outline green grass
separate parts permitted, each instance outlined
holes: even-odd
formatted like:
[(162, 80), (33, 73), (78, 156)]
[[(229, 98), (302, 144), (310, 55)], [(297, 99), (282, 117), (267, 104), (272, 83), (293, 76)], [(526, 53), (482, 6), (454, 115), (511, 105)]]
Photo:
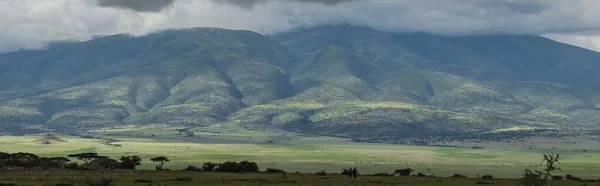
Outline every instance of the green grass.
[[(261, 132), (212, 126), (197, 129), (206, 131), (195, 133), (196, 137), (186, 137), (179, 135), (175, 128), (167, 129), (125, 129), (96, 131), (107, 138), (120, 139), (122, 147), (115, 147), (102, 144), (100, 139), (86, 139), (68, 136), (60, 136), (65, 142), (46, 145), (35, 143), (36, 136), (0, 136), (0, 148), (10, 152), (29, 152), (45, 156), (64, 156), (71, 153), (88, 152), (95, 152), (115, 158), (125, 155), (140, 155), (144, 160), (141, 169), (153, 169), (154, 165), (148, 158), (165, 155), (171, 159), (165, 166), (176, 171), (190, 165), (200, 166), (204, 162), (241, 161), (245, 160), (256, 161), (262, 170), (266, 168), (279, 168), (291, 172), (298, 171), (308, 173), (323, 170), (336, 173), (349, 166), (359, 168), (364, 174), (383, 172), (392, 173), (395, 169), (412, 168), (420, 172), (442, 176), (447, 176), (457, 173), (473, 177), (477, 174), (492, 174), (497, 177), (510, 178), (520, 177), (525, 168), (537, 168), (543, 153), (560, 153), (564, 159), (561, 165), (564, 174), (568, 173), (587, 178), (600, 177), (596, 170), (600, 167), (600, 163), (589, 160), (600, 157), (600, 146), (594, 141), (585, 141), (579, 140), (580, 146), (569, 144), (570, 138), (565, 142), (545, 140), (546, 144), (536, 146), (532, 151), (519, 144), (490, 143), (486, 144), (465, 144), (466, 148), (452, 148), (356, 143), (340, 138), (313, 136), (281, 132)], [(588, 153), (570, 148), (588, 147)], [(532, 139), (531, 143), (540, 144), (545, 139)], [(486, 149), (470, 149), (469, 146), (484, 146)], [(144, 132), (141, 136), (135, 135)], [(156, 136), (150, 137), (153, 132)], [(266, 143), (270, 140), (274, 143)], [(558, 147), (555, 151), (552, 147)]]

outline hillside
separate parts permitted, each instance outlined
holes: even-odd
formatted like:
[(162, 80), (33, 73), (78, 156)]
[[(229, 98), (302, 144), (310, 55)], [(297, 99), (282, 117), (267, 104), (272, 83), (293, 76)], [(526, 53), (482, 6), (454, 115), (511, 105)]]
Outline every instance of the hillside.
[(217, 124), (239, 126), (255, 130), (283, 130), (357, 138), (392, 139), (402, 137), (431, 136), (478, 132), (521, 126), (545, 128), (571, 128), (600, 129), (600, 53), (558, 43), (538, 36), (473, 36), (451, 37), (419, 33), (388, 33), (362, 27), (340, 26), (325, 26), (296, 30), (267, 37), (253, 32), (212, 28), (200, 28), (164, 31), (141, 37), (122, 35), (107, 36), (81, 43), (64, 43), (44, 50), (15, 52), (0, 55), (0, 129), (9, 133), (23, 133), (52, 130), (67, 132), (79, 132), (99, 128), (135, 125), (204, 126)]

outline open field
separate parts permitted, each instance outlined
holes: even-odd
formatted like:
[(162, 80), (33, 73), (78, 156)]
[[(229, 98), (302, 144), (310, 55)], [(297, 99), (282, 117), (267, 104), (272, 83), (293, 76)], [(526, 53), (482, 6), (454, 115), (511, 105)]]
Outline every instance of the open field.
[[(124, 129), (100, 131), (94, 131), (106, 138), (122, 140), (114, 143), (122, 146), (104, 145), (101, 139), (90, 139), (73, 136), (58, 136), (67, 142), (54, 142), (44, 145), (35, 141), (40, 135), (22, 136), (0, 136), (0, 151), (11, 152), (28, 152), (44, 156), (64, 156), (68, 154), (84, 152), (95, 152), (118, 159), (121, 155), (140, 155), (143, 159), (140, 169), (154, 169), (154, 164), (148, 159), (157, 156), (167, 156), (171, 160), (164, 167), (174, 170), (179, 170), (189, 165), (201, 166), (203, 162), (218, 162), (247, 160), (257, 162), (262, 171), (267, 168), (279, 168), (289, 172), (313, 173), (323, 170), (327, 172), (340, 173), (344, 167), (357, 167), (362, 174), (370, 174), (383, 172), (390, 173), (397, 169), (412, 168), (425, 174), (446, 177), (456, 173), (471, 176), (490, 174), (499, 178), (520, 178), (525, 168), (538, 169), (543, 153), (559, 153), (563, 156), (560, 175), (569, 174), (588, 179), (600, 179), (600, 146), (593, 141), (582, 141), (580, 146), (566, 142), (547, 143), (535, 142), (536, 146), (532, 149), (525, 148), (523, 144), (505, 144), (495, 143), (477, 144), (485, 149), (470, 149), (468, 145), (464, 148), (413, 146), (384, 144), (356, 143), (346, 139), (318, 136), (308, 136), (291, 133), (268, 133), (235, 129), (222, 129), (218, 127), (204, 127), (206, 128), (190, 129), (195, 135), (189, 138), (185, 133), (181, 134), (175, 129)], [(586, 153), (580, 150), (587, 146)]]
[[(149, 185), (162, 186), (177, 185), (181, 186), (212, 185), (259, 186), (269, 185), (274, 186), (297, 185), (341, 186), (356, 185), (384, 185), (388, 186), (395, 185), (412, 185), (433, 186), (437, 185), (452, 186), (464, 186), (475, 185), (483, 183), (492, 183), (496, 185), (518, 185), (518, 180), (499, 179), (491, 180), (456, 178), (401, 177), (391, 176), (382, 177), (378, 176), (359, 176), (356, 180), (352, 180), (343, 175), (326, 175), (324, 176), (312, 174), (285, 174), (247, 173), (243, 174), (229, 173), (187, 172), (174, 171), (168, 172), (138, 171), (122, 171), (118, 173), (112, 171), (92, 173), (72, 171), (60, 171), (51, 173), (45, 172), (18, 173), (14, 172), (4, 174), (0, 174), (0, 183), (12, 183), (20, 185), (35, 186), (47, 186), (59, 184), (88, 185), (87, 180), (99, 183), (102, 178), (107, 179), (113, 179), (113, 183), (118, 186), (141, 185)], [(600, 185), (600, 182), (583, 183), (574, 181), (554, 181), (553, 185), (559, 186), (576, 185), (584, 185), (593, 186)]]

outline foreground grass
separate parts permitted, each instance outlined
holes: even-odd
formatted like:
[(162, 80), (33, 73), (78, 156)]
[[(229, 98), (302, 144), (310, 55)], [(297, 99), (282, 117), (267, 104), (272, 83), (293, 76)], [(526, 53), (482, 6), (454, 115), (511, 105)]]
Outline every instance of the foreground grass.
[[(231, 173), (195, 172), (188, 172), (174, 171), (164, 172), (142, 171), (125, 171), (117, 172), (111, 171), (99, 172), (55, 171), (51, 172), (3, 172), (0, 176), (0, 183), (11, 183), (28, 186), (43, 186), (61, 184), (84, 185), (90, 185), (86, 182), (90, 181), (98, 183), (102, 178), (107, 179), (113, 179), (115, 185), (121, 186), (136, 185), (155, 185), (160, 186), (177, 185), (181, 186), (188, 185), (226, 185), (247, 186), (270, 185), (274, 186), (297, 185), (319, 185), (336, 186), (359, 185), (421, 185), (433, 186), (437, 185), (454, 186), (462, 186), (475, 185), (485, 183), (490, 183), (498, 185), (518, 185), (518, 180), (503, 179), (489, 180), (458, 178), (403, 177), (390, 176), (386, 177), (370, 176), (359, 176), (357, 179), (353, 180), (344, 175), (329, 175), (323, 176), (312, 174), (284, 174), (248, 173), (241, 174)], [(580, 185), (584, 183), (572, 181), (556, 181), (552, 184), (558, 186), (567, 185)], [(590, 186), (595, 185), (600, 185), (598, 182), (585, 184)]]

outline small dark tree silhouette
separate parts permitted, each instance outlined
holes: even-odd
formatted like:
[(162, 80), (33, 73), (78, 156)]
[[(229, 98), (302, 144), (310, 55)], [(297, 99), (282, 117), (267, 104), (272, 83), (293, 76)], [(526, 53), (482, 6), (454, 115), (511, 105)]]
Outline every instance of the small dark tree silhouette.
[(170, 161), (167, 157), (161, 156), (157, 157), (156, 157), (149, 159), (153, 162), (159, 162), (159, 165), (156, 166), (157, 171), (158, 170), (162, 170), (162, 168), (165, 162), (169, 162)]
[(559, 159), (560, 161), (560, 155), (558, 154), (544, 154), (544, 159), (543, 159), (541, 164), (545, 166), (545, 167), (542, 171), (536, 170), (533, 171), (529, 169), (526, 169), (525, 172), (524, 176), (521, 180), (520, 185), (529, 186), (542, 186), (547, 185), (548, 178), (553, 178), (552, 172), (559, 170), (560, 172), (560, 168), (556, 166), (556, 164), (560, 164)]
[(99, 157), (97, 153), (80, 153), (76, 154), (72, 154), (66, 156), (68, 157), (73, 158), (76, 158), (82, 161), (86, 164)]
[(542, 173), (540, 173), (544, 176), (544, 180), (547, 180), (553, 176), (552, 173), (553, 172), (558, 170), (558, 171), (562, 170), (560, 168), (555, 166), (555, 164), (560, 164), (559, 159), (560, 161), (560, 155), (558, 154), (547, 154), (549, 155), (544, 154), (544, 159), (541, 164), (544, 164), (545, 162), (545, 168), (544, 168)]

